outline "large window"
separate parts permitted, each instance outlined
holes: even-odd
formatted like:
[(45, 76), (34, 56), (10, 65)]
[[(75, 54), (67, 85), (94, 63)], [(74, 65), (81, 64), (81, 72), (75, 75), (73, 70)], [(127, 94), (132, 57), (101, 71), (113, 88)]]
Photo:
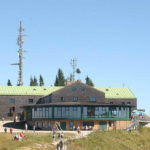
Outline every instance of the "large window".
[(71, 120), (69, 123), (69, 127), (72, 128), (74, 124)]
[(131, 103), (132, 102), (127, 102), (127, 105), (130, 105)]
[(73, 111), (77, 111), (77, 107), (73, 107)]
[(36, 108), (37, 107), (33, 108), (32, 109), (32, 118), (52, 118), (52, 108), (50, 107), (42, 107)]
[(95, 107), (88, 107), (87, 109), (87, 113), (88, 117), (95, 117)]
[(41, 108), (39, 108), (39, 117), (42, 118), (43, 114), (43, 109)]
[(49, 114), (48, 115), (49, 111), (49, 108), (47, 106), (45, 109), (45, 118), (48, 118)]
[(28, 99), (28, 104), (33, 104), (33, 99)]
[(64, 97), (60, 97), (60, 101), (62, 102), (66, 100), (65, 99)]
[(78, 101), (80, 99), (77, 97), (73, 97), (73, 101)]
[(51, 122), (49, 120), (47, 123), (47, 127), (50, 128), (51, 128)]
[(92, 102), (96, 102), (96, 97), (89, 97), (89, 101)]
[[(55, 106), (54, 109), (51, 107), (42, 107), (32, 108), (32, 118), (52, 118), (52, 114), (55, 114), (54, 115), (54, 118), (68, 118), (77, 119), (82, 117), (83, 118), (130, 118), (130, 108), (128, 107), (122, 107), (108, 106), (110, 107), (102, 106), (82, 106), (84, 107), (78, 106), (73, 106), (65, 107), (67, 106), (59, 107)], [(53, 109), (55, 111), (52, 113), (52, 111)]]
[(11, 98), (9, 100), (10, 105), (11, 104), (15, 104), (15, 99)]

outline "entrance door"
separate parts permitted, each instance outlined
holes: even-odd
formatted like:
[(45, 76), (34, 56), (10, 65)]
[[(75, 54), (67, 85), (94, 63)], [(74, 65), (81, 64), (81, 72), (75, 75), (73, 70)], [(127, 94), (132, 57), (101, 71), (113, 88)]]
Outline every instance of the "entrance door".
[(60, 125), (62, 130), (66, 130), (66, 122), (60, 122)]
[(105, 122), (100, 122), (100, 130), (104, 131), (105, 130), (107, 129), (107, 123)]

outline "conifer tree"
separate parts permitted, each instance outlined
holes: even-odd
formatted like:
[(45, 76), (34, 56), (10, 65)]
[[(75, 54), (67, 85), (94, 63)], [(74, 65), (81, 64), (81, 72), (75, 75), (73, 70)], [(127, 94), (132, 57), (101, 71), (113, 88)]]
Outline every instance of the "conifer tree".
[(57, 86), (58, 86), (58, 77), (56, 75), (56, 79), (54, 85)]
[(86, 84), (90, 86), (94, 86), (94, 85), (91, 79), (87, 76), (85, 79), (86, 80)]
[(34, 81), (31, 75), (30, 80), (30, 86), (34, 86)]
[(61, 69), (58, 69), (58, 74), (57, 72), (56, 79), (54, 85), (57, 86), (64, 86), (65, 84), (65, 80), (63, 72)]
[(12, 86), (10, 79), (8, 79), (7, 86)]
[(44, 81), (42, 75), (40, 75), (39, 82), (39, 86), (44, 86)]
[(34, 76), (33, 82), (33, 86), (38, 86), (38, 81), (36, 77)]

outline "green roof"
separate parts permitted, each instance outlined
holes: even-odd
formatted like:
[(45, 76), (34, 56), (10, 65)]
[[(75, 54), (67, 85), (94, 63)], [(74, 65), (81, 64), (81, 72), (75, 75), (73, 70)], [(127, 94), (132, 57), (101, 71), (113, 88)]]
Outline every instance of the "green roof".
[[(37, 86), (0, 86), (0, 95), (36, 95), (45, 96), (50, 94), (53, 93), (53, 92), (63, 88), (63, 87), (42, 86), (43, 87)], [(122, 98), (126, 99), (131, 98), (131, 99), (136, 98), (129, 88), (123, 87), (95, 87), (96, 89), (105, 93), (105, 98), (108, 99), (106, 98), (111, 99), (109, 98), (116, 99)]]
[(62, 88), (63, 87), (55, 87), (41, 86), (42, 87), (38, 86), (0, 86), (0, 95), (40, 95), (42, 96), (47, 95)]
[(105, 93), (105, 98), (112, 99), (110, 98), (117, 99), (122, 98), (127, 99), (131, 98), (132, 99), (137, 98), (135, 96), (129, 88), (125, 87), (95, 87), (96, 89), (101, 91)]

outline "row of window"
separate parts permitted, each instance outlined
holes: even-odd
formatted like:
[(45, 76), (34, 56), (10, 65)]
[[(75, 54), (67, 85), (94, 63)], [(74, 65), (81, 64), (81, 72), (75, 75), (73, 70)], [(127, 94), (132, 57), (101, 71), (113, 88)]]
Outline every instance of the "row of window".
[[(125, 105), (125, 104), (130, 105), (132, 103), (130, 102), (125, 102), (127, 103), (123, 102), (120, 104)], [(110, 102), (110, 104), (114, 104), (114, 102)]]
[[(89, 101), (92, 102), (96, 102), (96, 97), (89, 97)], [(73, 100), (75, 102), (79, 100), (79, 97), (73, 97), (72, 101)], [(66, 100), (65, 99), (64, 97), (60, 97), (60, 101), (62, 102)]]
[[(57, 118), (74, 117), (72, 118), (79, 117), (81, 116), (81, 111), (80, 107), (55, 107), (54, 110), (54, 117)], [(32, 108), (32, 118), (51, 118), (53, 113), (52, 112), (52, 107), (40, 107), (38, 108)]]
[[(52, 125), (53, 123), (49, 121), (45, 122), (44, 120), (44, 122), (40, 121), (35, 123), (36, 128), (40, 127), (39, 128), (51, 129), (51, 131), (53, 126)], [(94, 122), (92, 121), (83, 121), (82, 126), (84, 127), (88, 126), (86, 127), (91, 127), (89, 126), (93, 127), (94, 126)], [(69, 128), (73, 129), (73, 127), (77, 128), (77, 125), (73, 122), (71, 121), (67, 124), (69, 124)], [(115, 122), (109, 121), (108, 122), (109, 127), (112, 127), (114, 123)], [(63, 122), (65, 125), (66, 127), (67, 122)], [(61, 127), (61, 122), (60, 125)], [(101, 125), (101, 122), (100, 123)]]
[[(16, 103), (16, 99), (12, 98), (11, 97), (8, 101), (9, 104), (15, 104)], [(33, 99), (28, 99), (28, 104), (33, 104)]]
[[(89, 101), (92, 102), (96, 102), (96, 97), (89, 97)], [(12, 99), (9, 99), (9, 103), (11, 104), (15, 104), (15, 100), (16, 101), (14, 98), (10, 98)], [(73, 101), (76, 102), (79, 100), (79, 97), (73, 97)], [(28, 104), (33, 104), (33, 99), (28, 99)], [(60, 97), (60, 101), (63, 102), (65, 101), (65, 98), (64, 97)], [(131, 104), (131, 102), (127, 102), (126, 104), (129, 105)], [(122, 102), (122, 105), (126, 105), (125, 104), (125, 102)], [(110, 102), (110, 104), (115, 104), (112, 102)]]
[[(17, 101), (13, 98), (12, 98), (10, 99), (9, 100), (9, 104), (15, 104), (16, 102)], [(96, 102), (96, 97), (89, 97), (89, 101), (92, 102)], [(33, 104), (33, 99), (28, 99), (28, 104)], [(73, 97), (73, 101), (75, 102), (79, 100), (79, 98), (77, 97)], [(65, 99), (64, 97), (60, 97), (60, 101), (62, 102), (66, 100)]]
[[(130, 110), (129, 107), (100, 107), (102, 106), (96, 107), (86, 107), (84, 106), (83, 108), (81, 107), (53, 107), (55, 108), (50, 107), (46, 107), (32, 108), (32, 118), (52, 118), (52, 113), (54, 116), (54, 118), (80, 118), (82, 116), (84, 118), (93, 117), (97, 118), (102, 117), (112, 117), (125, 118), (129, 118), (130, 114)], [(83, 110), (81, 110), (82, 108)]]

